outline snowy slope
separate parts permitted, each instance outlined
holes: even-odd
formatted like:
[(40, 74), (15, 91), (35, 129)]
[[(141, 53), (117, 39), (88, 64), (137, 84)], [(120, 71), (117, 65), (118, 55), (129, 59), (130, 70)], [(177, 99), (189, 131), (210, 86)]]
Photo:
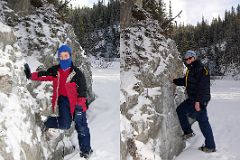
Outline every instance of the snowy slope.
[(240, 138), (239, 134), (240, 130), (240, 118), (239, 116), (240, 110), (239, 106), (240, 102), (240, 82), (232, 80), (214, 80), (211, 90), (212, 94), (212, 99), (208, 106), (208, 112), (210, 123), (212, 126), (217, 148), (217, 152), (215, 153), (206, 154), (196, 149), (203, 144), (204, 139), (201, 133), (197, 123), (194, 124), (193, 129), (197, 135), (189, 141), (186, 149), (174, 160), (235, 160), (240, 160), (240, 154), (239, 150), (240, 144)]
[[(120, 160), (120, 134), (119, 136), (120, 131), (119, 127), (120, 121), (119, 105), (120, 100), (119, 96), (120, 84), (120, 66), (119, 62), (114, 62), (111, 67), (105, 69), (93, 68), (93, 90), (97, 97), (95, 101), (91, 103), (90, 108), (87, 112), (88, 119), (91, 136), (91, 144), (94, 152), (90, 160)], [(72, 160), (79, 160), (79, 154), (75, 151), (74, 153), (65, 157), (65, 160), (71, 159)], [(78, 144), (77, 137), (75, 132), (73, 139), (73, 143)]]

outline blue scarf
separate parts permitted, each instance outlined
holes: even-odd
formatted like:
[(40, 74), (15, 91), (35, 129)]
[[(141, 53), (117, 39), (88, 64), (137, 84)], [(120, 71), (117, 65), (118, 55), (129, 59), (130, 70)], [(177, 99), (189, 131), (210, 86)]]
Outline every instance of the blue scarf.
[(65, 60), (60, 60), (60, 65), (61, 69), (65, 70), (70, 67), (71, 67), (72, 62), (72, 58), (70, 57), (69, 59)]

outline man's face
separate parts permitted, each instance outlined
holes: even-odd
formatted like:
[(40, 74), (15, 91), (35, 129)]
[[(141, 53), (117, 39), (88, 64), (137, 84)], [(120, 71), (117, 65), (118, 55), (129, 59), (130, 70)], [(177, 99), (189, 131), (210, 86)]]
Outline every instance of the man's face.
[(70, 54), (67, 52), (61, 52), (60, 55), (59, 59), (62, 60), (66, 60), (70, 58)]
[(189, 57), (185, 58), (185, 60), (186, 64), (190, 64), (195, 61), (195, 57)]

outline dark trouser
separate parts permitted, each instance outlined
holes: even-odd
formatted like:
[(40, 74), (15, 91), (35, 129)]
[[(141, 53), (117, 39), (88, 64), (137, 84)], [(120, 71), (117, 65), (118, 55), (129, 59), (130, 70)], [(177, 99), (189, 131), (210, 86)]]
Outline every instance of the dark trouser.
[(188, 117), (189, 116), (196, 119), (198, 122), (202, 133), (205, 138), (205, 146), (210, 149), (215, 148), (215, 144), (211, 126), (208, 120), (207, 111), (207, 105), (203, 106), (205, 105), (200, 104), (201, 108), (201, 109), (198, 113), (195, 109), (195, 102), (191, 101), (192, 100), (187, 99), (178, 106), (176, 110), (180, 123), (181, 126), (184, 133), (185, 134), (191, 133), (194, 131), (191, 129), (191, 125), (189, 124)]
[[(91, 150), (90, 143), (90, 135), (86, 117), (86, 112), (83, 112), (82, 107), (80, 106), (76, 106), (74, 114), (75, 128), (78, 134), (79, 147), (82, 153), (85, 153), (90, 151)], [(68, 98), (63, 96), (60, 96), (58, 99), (59, 111), (59, 117), (48, 117), (46, 122), (44, 124), (49, 128), (65, 129), (69, 129), (71, 125), (72, 119), (70, 111), (69, 102)]]

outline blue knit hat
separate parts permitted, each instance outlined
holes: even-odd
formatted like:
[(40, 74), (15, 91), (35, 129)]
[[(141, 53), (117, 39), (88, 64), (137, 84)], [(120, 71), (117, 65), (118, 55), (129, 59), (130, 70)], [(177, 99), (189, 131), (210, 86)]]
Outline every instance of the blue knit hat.
[(196, 52), (192, 51), (193, 50), (188, 50), (185, 54), (185, 58), (194, 57), (196, 58), (197, 56)]
[(58, 57), (59, 57), (61, 52), (68, 52), (70, 55), (71, 57), (72, 53), (72, 50), (70, 46), (66, 45), (61, 45), (63, 46), (59, 47), (58, 52)]

